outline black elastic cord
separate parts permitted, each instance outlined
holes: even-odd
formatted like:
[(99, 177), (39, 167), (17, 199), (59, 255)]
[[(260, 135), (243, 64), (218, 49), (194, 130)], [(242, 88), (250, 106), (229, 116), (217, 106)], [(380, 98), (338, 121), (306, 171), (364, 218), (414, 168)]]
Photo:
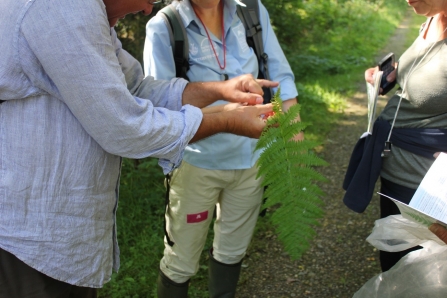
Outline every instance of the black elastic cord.
[(167, 225), (166, 218), (169, 206), (169, 202), (170, 184), (170, 177), (168, 173), (165, 177), (166, 179), (166, 188), (165, 203), (165, 207), (164, 226), (164, 231), (166, 239), (168, 243), (171, 247), (175, 244), (170, 238), (167, 231)]

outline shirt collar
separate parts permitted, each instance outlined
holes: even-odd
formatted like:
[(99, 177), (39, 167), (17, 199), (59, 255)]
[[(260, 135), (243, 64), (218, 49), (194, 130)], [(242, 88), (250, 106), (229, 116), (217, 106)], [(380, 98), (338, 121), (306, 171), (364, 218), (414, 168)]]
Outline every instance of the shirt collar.
[[(200, 22), (193, 10), (190, 0), (183, 0), (179, 2), (179, 13), (187, 28), (193, 21), (197, 26)], [(236, 14), (236, 2), (233, 0), (225, 0), (225, 11), (224, 15), (225, 21), (225, 28), (229, 28)]]

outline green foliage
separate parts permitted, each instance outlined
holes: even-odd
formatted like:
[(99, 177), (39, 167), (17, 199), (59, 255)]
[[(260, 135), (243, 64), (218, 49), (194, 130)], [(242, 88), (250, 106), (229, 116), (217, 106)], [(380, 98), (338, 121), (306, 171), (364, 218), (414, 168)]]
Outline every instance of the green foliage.
[(307, 139), (314, 140), (321, 143), (325, 140), (326, 134), (332, 127), (337, 118), (344, 110), (346, 103), (345, 97), (341, 95), (340, 91), (347, 91), (345, 90), (339, 90), (324, 88), (319, 82), (304, 84), (296, 84), (300, 94), (299, 98), (301, 109), (301, 117), (304, 122), (308, 124), (305, 135)]
[(258, 177), (263, 177), (263, 186), (268, 186), (264, 194), (267, 199), (266, 207), (278, 205), (271, 218), (280, 239), (283, 243), (286, 250), (294, 260), (298, 258), (306, 251), (315, 233), (312, 226), (319, 224), (317, 219), (324, 215), (321, 208), (322, 202), (320, 197), (324, 194), (314, 182), (326, 180), (313, 167), (327, 164), (310, 150), (316, 147), (316, 143), (308, 140), (296, 141), (292, 139), (307, 126), (302, 122), (295, 121), (299, 114), (300, 108), (298, 104), (290, 107), (288, 111), (283, 113), (281, 109), (282, 102), (278, 95), (279, 89), (272, 101), (275, 114), (267, 119), (267, 126), (257, 144), (256, 149), (263, 150), (258, 162)]
[[(360, 0), (340, 1), (332, 0), (322, 1), (318, 0), (300, 1), (296, 0), (288, 2), (272, 0), (264, 0), (263, 2), (271, 14), (273, 25), (298, 81), (310, 80), (323, 75), (333, 75), (351, 72), (353, 67), (359, 65), (363, 67), (371, 65), (371, 53), (375, 53), (385, 42), (384, 37), (392, 32), (401, 18), (404, 11), (405, 2), (396, 0), (388, 1), (370, 1)], [(294, 17), (287, 21), (292, 13)]]
[(152, 297), (154, 287), (163, 250), (163, 234), (164, 198), (163, 173), (154, 158), (139, 160), (123, 159), (121, 178), (119, 207), (117, 211), (117, 233), (121, 254), (121, 266), (119, 272), (113, 274), (112, 281), (108, 283), (99, 292), (99, 297)]
[(116, 31), (122, 43), (124, 49), (137, 59), (143, 64), (143, 51), (146, 32), (145, 28), (148, 21), (153, 16), (159, 11), (161, 7), (156, 6), (150, 15), (146, 16), (142, 14), (134, 14), (128, 15), (123, 19), (119, 21), (115, 28)]

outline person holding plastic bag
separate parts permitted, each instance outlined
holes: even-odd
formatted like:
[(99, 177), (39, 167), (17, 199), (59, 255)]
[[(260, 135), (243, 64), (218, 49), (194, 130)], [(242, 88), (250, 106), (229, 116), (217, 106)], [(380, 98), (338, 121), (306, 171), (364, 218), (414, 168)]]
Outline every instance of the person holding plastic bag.
[(440, 225), (435, 223), (436, 224), (432, 224), (429, 228), (430, 231), (432, 232), (440, 239), (445, 243), (447, 244), (447, 229)]
[[(405, 52), (396, 64), (396, 69), (387, 78), (388, 82), (395, 80), (400, 87), (391, 98), (375, 123), (373, 132), (364, 151), (369, 154), (366, 162), (367, 166), (356, 170), (353, 181), (357, 181), (361, 175), (366, 175), (367, 187), (372, 188), (380, 175), (381, 181), (381, 193), (397, 199), (402, 202), (408, 204), (421, 181), (435, 159), (434, 153), (447, 150), (447, 76), (447, 66), (445, 60), (447, 53), (447, 48), (445, 44), (447, 36), (447, 0), (428, 0), (423, 1), (407, 2), (413, 8), (415, 13), (426, 16), (427, 20), (421, 27), (419, 35), (414, 42)], [(361, 202), (363, 190), (356, 192), (346, 192), (344, 201), (347, 206), (357, 212), (363, 212), (370, 201), (372, 195), (372, 191), (368, 194), (368, 198)], [(380, 252), (380, 259), (382, 271), (386, 271), (393, 267), (408, 251)], [(381, 219), (399, 213), (397, 206), (389, 199), (380, 197)], [(376, 66), (365, 71), (366, 82), (373, 83), (373, 79), (378, 70)], [(385, 151), (385, 144), (391, 147)]]
[(434, 234), (425, 226), (419, 223), (405, 218), (401, 215), (393, 215), (376, 221), (373, 231), (367, 239), (367, 241), (380, 250), (391, 252), (405, 250), (419, 244), (422, 248), (407, 254), (401, 259), (390, 269), (372, 278), (367, 282), (354, 294), (353, 298), (405, 298), (418, 297), (443, 298), (447, 296), (447, 248), (446, 241), (447, 229), (438, 224), (431, 225), (430, 229)]
[[(447, 244), (447, 229), (441, 225), (436, 223), (433, 223), (429, 228), (429, 230), (433, 233), (440, 239), (445, 243)], [(435, 153), (435, 157), (437, 157), (439, 154), (440, 153)]]

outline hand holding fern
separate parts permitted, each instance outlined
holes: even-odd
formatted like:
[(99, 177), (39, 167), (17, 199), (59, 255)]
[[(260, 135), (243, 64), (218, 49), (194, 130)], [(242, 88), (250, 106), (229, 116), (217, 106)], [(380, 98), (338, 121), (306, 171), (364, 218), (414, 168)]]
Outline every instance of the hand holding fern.
[(238, 106), (226, 106), (227, 110), (224, 110), (223, 114), (227, 114), (229, 121), (228, 132), (239, 135), (247, 136), (253, 138), (259, 138), (266, 125), (261, 116), (268, 113), (272, 111), (272, 104), (267, 104), (265, 105), (245, 106), (241, 105), (237, 107)]
[(248, 104), (246, 103), (227, 103), (229, 104), (224, 104), (212, 106), (207, 106), (209, 107), (202, 108), (202, 113), (214, 113), (226, 111), (230, 111), (239, 108), (237, 107), (245, 106)]
[(268, 113), (272, 111), (272, 104), (251, 106), (240, 104), (232, 104), (230, 105), (224, 105), (207, 108), (202, 109), (203, 113), (203, 118), (200, 126), (193, 138), (190, 141), (190, 143), (194, 142), (209, 136), (218, 132), (225, 132), (252, 138), (258, 138), (267, 124), (261, 119), (261, 115)]

